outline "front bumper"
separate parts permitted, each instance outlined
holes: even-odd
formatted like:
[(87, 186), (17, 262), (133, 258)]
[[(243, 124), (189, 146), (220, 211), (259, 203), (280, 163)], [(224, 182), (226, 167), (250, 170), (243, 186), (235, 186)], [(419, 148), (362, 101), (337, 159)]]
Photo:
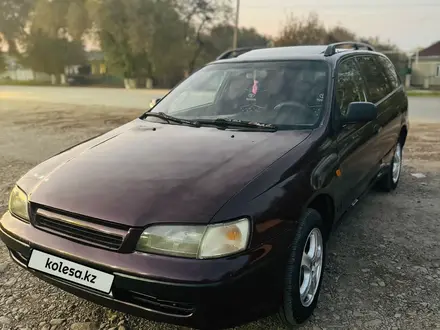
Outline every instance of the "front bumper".
[[(193, 260), (150, 255), (139, 253), (120, 253), (83, 245), (39, 230), (31, 225), (15, 218), (7, 212), (0, 221), (0, 237), (9, 249), (12, 259), (41, 279), (78, 296), (110, 308), (157, 321), (199, 327), (209, 326), (212, 318), (235, 322), (233, 316), (247, 317), (243, 311), (268, 310), (278, 304), (279, 295), (284, 263), (280, 262), (283, 255), (282, 242), (278, 237), (277, 244), (266, 244), (244, 255), (229, 258), (213, 260)], [(111, 294), (105, 294), (71, 282), (27, 268), (27, 266), (33, 248), (115, 275)]]

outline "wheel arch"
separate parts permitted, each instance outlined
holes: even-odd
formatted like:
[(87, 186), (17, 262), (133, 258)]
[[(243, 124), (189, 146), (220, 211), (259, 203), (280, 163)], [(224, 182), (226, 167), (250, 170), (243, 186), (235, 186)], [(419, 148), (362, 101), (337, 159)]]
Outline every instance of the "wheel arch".
[(400, 141), (402, 148), (405, 145), (408, 133), (408, 130), (406, 125), (405, 125), (403, 126), (402, 127), (400, 131), (399, 137), (399, 141)]
[(327, 238), (333, 227), (335, 220), (335, 205), (334, 200), (330, 194), (324, 193), (320, 193), (312, 198), (307, 204), (307, 208), (313, 209), (317, 211), (321, 216), (324, 222), (326, 231)]

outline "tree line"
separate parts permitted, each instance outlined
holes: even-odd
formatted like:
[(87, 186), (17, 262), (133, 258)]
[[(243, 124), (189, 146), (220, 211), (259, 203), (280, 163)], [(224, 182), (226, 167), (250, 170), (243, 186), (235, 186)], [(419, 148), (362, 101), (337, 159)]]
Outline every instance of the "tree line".
[[(22, 64), (36, 71), (58, 76), (63, 74), (66, 66), (86, 63), (85, 44), (90, 43), (97, 44), (105, 55), (105, 61), (115, 75), (129, 79), (152, 78), (158, 86), (170, 87), (201, 66), (214, 59), (221, 53), (231, 47), (233, 36), (233, 12), (231, 0), (0, 0), (0, 42), (10, 55), (17, 57)], [(397, 47), (389, 43), (381, 43), (378, 38), (360, 38), (346, 28), (338, 26), (326, 29), (315, 13), (306, 18), (299, 18), (292, 15), (283, 25), (279, 34), (274, 37), (262, 35), (252, 28), (240, 28), (238, 35), (238, 47), (255, 46), (279, 46), (313, 44), (325, 44), (338, 41), (357, 40), (369, 42), (382, 50), (393, 50), (397, 52)], [(0, 57), (0, 69), (6, 65)]]

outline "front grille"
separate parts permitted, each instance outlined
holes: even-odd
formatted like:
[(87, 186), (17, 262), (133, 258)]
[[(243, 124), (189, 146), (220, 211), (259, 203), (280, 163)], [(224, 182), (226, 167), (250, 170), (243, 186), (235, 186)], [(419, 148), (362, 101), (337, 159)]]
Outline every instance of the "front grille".
[(127, 232), (122, 230), (108, 227), (58, 214), (45, 210), (39, 209), (36, 213), (34, 226), (39, 229), (63, 237), (91, 245), (112, 250), (119, 250), (123, 242)]

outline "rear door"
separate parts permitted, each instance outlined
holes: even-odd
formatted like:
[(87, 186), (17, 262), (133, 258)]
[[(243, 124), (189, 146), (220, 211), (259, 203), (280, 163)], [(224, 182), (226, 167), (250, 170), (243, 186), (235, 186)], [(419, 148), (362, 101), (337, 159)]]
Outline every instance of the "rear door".
[(338, 132), (336, 136), (336, 141), (339, 153), (341, 174), (340, 179), (339, 199), (342, 203), (343, 210), (348, 208), (363, 192), (371, 179), (375, 159), (374, 154), (374, 143), (375, 134), (374, 127), (375, 123), (371, 122), (358, 124), (341, 124), (341, 121), (347, 113), (348, 107), (351, 102), (362, 102), (366, 101), (366, 95), (365, 84), (360, 72), (355, 58), (351, 57), (343, 60), (339, 63), (336, 72), (336, 92), (335, 119)]
[(380, 123), (380, 119), (390, 106), (390, 103), (387, 97), (390, 88), (389, 87), (387, 79), (380, 64), (376, 61), (373, 55), (362, 55), (356, 57), (359, 67), (367, 88), (367, 101), (376, 104), (378, 111), (378, 116), (374, 124), (374, 130), (377, 134), (374, 146), (371, 152), (374, 153), (374, 157), (372, 166), (379, 172), (383, 149), (382, 151), (383, 146), (380, 140), (380, 134), (382, 134), (383, 127)]
[(379, 136), (380, 142), (380, 148), (382, 156), (383, 157), (391, 151), (393, 151), (400, 134), (402, 119), (402, 114), (407, 108), (407, 98), (404, 92), (402, 84), (393, 64), (386, 56), (376, 56), (377, 61), (381, 64), (388, 81), (389, 89), (386, 102), (386, 107), (379, 113), (378, 122), (381, 128)]

